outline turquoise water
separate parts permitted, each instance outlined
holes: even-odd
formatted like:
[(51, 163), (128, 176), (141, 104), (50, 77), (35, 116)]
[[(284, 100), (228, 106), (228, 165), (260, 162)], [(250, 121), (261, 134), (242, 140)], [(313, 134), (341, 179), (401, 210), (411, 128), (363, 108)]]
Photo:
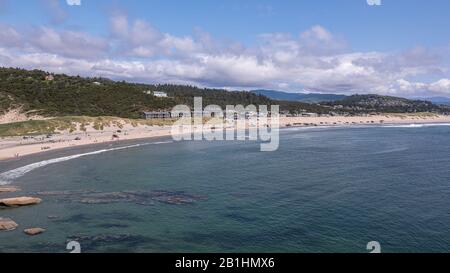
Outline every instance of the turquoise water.
[[(0, 209), (0, 217), (11, 217), (21, 226), (16, 231), (0, 233), (0, 252), (67, 252), (66, 243), (71, 240), (78, 240), (84, 252), (367, 252), (366, 246), (369, 241), (379, 241), (383, 252), (450, 252), (450, 126), (395, 126), (389, 127), (321, 128), (308, 129), (292, 128), (281, 131), (280, 150), (263, 154), (257, 142), (194, 142), (166, 143), (167, 139), (123, 143), (114, 146), (100, 145), (33, 156), (20, 161), (0, 163), (0, 174), (37, 162), (106, 149), (125, 148), (91, 154), (43, 166), (26, 172), (22, 169), (7, 175), (12, 184), (22, 188), (20, 195), (38, 195), (45, 201), (37, 206), (12, 209)], [(47, 233), (34, 237), (28, 237), (21, 231), (25, 228), (37, 226), (47, 228)]]

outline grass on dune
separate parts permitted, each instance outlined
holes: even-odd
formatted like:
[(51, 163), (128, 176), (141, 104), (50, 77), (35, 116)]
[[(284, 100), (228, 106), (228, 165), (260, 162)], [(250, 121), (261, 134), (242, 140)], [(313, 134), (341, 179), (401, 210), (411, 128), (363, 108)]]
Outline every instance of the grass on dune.
[(87, 117), (81, 116), (75, 117), (61, 117), (44, 120), (34, 120), (5, 124), (0, 124), (0, 137), (13, 136), (38, 135), (53, 134), (63, 131), (73, 132), (78, 130), (82, 131), (86, 131), (88, 126), (92, 126), (96, 130), (102, 130), (107, 127), (115, 126), (122, 129), (124, 125), (129, 124), (135, 127), (140, 125), (155, 126), (173, 125), (174, 120), (170, 119), (139, 120), (135, 119), (127, 119), (112, 117)]

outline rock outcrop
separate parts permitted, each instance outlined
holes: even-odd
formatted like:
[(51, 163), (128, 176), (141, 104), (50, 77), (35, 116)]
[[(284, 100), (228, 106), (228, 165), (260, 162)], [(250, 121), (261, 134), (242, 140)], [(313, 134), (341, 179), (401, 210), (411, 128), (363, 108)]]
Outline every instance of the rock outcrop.
[(8, 218), (0, 218), (0, 231), (10, 231), (15, 230), (18, 226), (18, 224), (12, 220)]
[(29, 229), (25, 229), (24, 232), (25, 233), (28, 235), (33, 236), (41, 234), (45, 232), (46, 230), (47, 229), (39, 228), (31, 228)]
[(14, 197), (16, 198), (12, 198), (0, 199), (0, 208), (1, 206), (6, 207), (13, 207), (26, 206), (33, 205), (41, 203), (42, 200), (40, 198), (28, 197)]
[(7, 193), (20, 191), (20, 189), (16, 187), (0, 187), (0, 193)]

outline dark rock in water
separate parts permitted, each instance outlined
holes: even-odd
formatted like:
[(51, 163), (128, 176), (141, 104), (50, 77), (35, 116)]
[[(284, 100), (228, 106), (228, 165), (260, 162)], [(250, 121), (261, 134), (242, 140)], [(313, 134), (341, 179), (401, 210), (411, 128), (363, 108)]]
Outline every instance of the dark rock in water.
[(79, 190), (75, 191), (51, 191), (41, 192), (37, 192), (36, 195), (43, 196), (73, 196), (85, 194), (99, 193), (96, 191), (86, 191)]
[(110, 222), (114, 222), (118, 221), (127, 223), (134, 222), (143, 222), (143, 219), (137, 216), (133, 215), (128, 212), (112, 211), (114, 212), (110, 212), (102, 213), (100, 217), (98, 214), (78, 214), (72, 215), (68, 217), (55, 220), (56, 222), (67, 223), (75, 223), (80, 224), (87, 225), (98, 222), (99, 217), (106, 223)]
[(166, 197), (162, 197), (155, 199), (158, 200), (160, 202), (174, 205), (191, 204), (195, 202), (196, 201), (189, 197), (177, 196), (168, 196)]
[(109, 204), (117, 201), (118, 200), (106, 199), (84, 198), (77, 201), (83, 204)]
[(147, 206), (154, 205), (154, 202), (158, 202), (167, 204), (176, 205), (192, 204), (198, 201), (203, 201), (207, 199), (207, 197), (203, 196), (188, 194), (183, 192), (177, 191), (172, 192), (168, 191), (133, 191), (111, 192), (80, 191), (68, 191), (66, 192), (41, 192), (37, 194), (40, 195), (63, 197), (62, 201), (67, 201), (76, 202), (84, 204), (106, 204), (122, 202), (134, 203), (135, 204)]
[(134, 202), (135, 204), (143, 206), (151, 206), (155, 205), (155, 202), (150, 200), (151, 201), (138, 201)]
[(134, 236), (127, 234), (121, 234), (117, 235), (104, 235), (92, 236), (78, 235), (70, 237), (67, 241), (68, 242), (72, 241), (83, 242), (87, 241), (94, 242), (109, 243), (114, 242), (114, 243), (123, 241), (131, 238)]
[(111, 223), (107, 223), (105, 224), (101, 224), (97, 225), (97, 227), (106, 228), (128, 228), (129, 226), (130, 225), (122, 224)]

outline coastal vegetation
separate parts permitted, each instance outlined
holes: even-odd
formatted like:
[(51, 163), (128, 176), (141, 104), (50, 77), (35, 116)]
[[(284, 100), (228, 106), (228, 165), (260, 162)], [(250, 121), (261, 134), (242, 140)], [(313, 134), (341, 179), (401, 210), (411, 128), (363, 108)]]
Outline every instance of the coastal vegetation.
[[(241, 104), (270, 105), (271, 100), (263, 96), (256, 95), (249, 92), (229, 92), (225, 90), (211, 89), (204, 89), (191, 86), (175, 85), (152, 85), (129, 83), (122, 81), (114, 81), (102, 78), (89, 78), (68, 76), (63, 74), (52, 75), (50, 79), (48, 73), (38, 70), (28, 70), (8, 68), (0, 68), (0, 114), (10, 109), (21, 107), (23, 111), (27, 113), (31, 111), (35, 114), (49, 117), (62, 116), (113, 116), (136, 119), (140, 117), (143, 111), (171, 109), (174, 105), (183, 104), (193, 106), (193, 96), (201, 96), (205, 105), (214, 104), (221, 106)], [(167, 98), (156, 97), (145, 92), (160, 90), (169, 93)]]
[[(94, 117), (82, 116), (66, 116), (39, 120), (31, 120), (4, 124), (0, 124), (0, 137), (25, 136), (57, 134), (63, 132), (67, 132), (71, 133), (76, 132), (85, 132), (89, 129), (97, 131), (102, 131), (106, 128), (116, 127), (119, 130), (124, 128), (127, 125), (132, 127), (147, 126), (171, 126), (177, 119), (130, 119), (107, 116)], [(215, 123), (220, 121), (212, 118), (204, 118), (203, 122)]]
[[(149, 111), (170, 110), (174, 105), (183, 104), (193, 107), (193, 97), (202, 97), (204, 105), (218, 105), (224, 108), (228, 105), (279, 105), (282, 112), (293, 114), (310, 113), (337, 115), (357, 115), (367, 113), (408, 113), (423, 112), (450, 113), (450, 106), (436, 105), (428, 101), (410, 100), (403, 98), (375, 95), (356, 95), (345, 97), (336, 97), (331, 101), (309, 103), (300, 101), (284, 100), (275, 100), (254, 92), (238, 91), (229, 91), (220, 89), (200, 88), (194, 86), (169, 84), (155, 85), (115, 81), (103, 78), (92, 78), (77, 76), (70, 76), (63, 74), (52, 74), (39, 70), (27, 70), (15, 68), (0, 68), (0, 115), (17, 108), (26, 115), (47, 117), (82, 116), (97, 117), (110, 116), (131, 119), (139, 119), (143, 111)], [(49, 131), (61, 125), (53, 125), (54, 119), (48, 126), (48, 122), (35, 122), (12, 125), (16, 127), (32, 126), (40, 128), (50, 126)], [(154, 91), (162, 91), (167, 93), (167, 97), (152, 96)]]
[(437, 113), (450, 112), (450, 107), (442, 105), (436, 105), (429, 101), (417, 100), (413, 100), (397, 97), (377, 95), (373, 94), (367, 95), (352, 95), (341, 100), (321, 103), (324, 105), (332, 107), (334, 110), (347, 111), (353, 113), (380, 112), (378, 113), (404, 113), (427, 112), (433, 112)]
[(102, 130), (107, 127), (115, 126), (119, 129), (123, 128), (127, 124), (134, 127), (142, 125), (153, 126), (158, 126), (171, 125), (174, 120), (172, 119), (154, 119), (150, 120), (134, 119), (128, 119), (104, 116), (98, 117), (76, 116), (69, 116), (65, 117), (60, 117), (43, 120), (34, 120), (4, 124), (0, 124), (0, 137), (12, 136), (35, 135), (42, 135), (53, 134), (64, 131), (72, 132), (77, 131), (86, 131), (89, 126), (95, 130)]

